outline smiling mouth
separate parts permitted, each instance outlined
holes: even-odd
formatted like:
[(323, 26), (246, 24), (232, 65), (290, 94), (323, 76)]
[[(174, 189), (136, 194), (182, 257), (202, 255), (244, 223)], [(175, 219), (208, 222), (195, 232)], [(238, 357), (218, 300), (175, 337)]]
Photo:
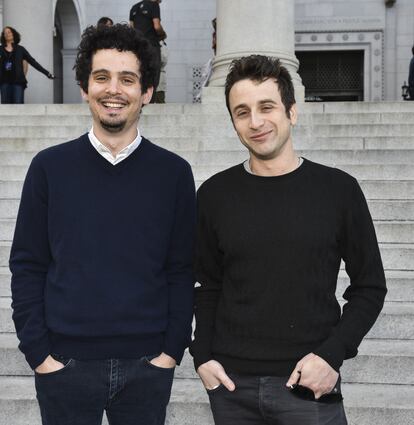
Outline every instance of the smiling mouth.
[(121, 109), (126, 106), (126, 105), (127, 104), (114, 101), (101, 101), (101, 103), (105, 108), (110, 109)]
[(265, 138), (266, 136), (270, 134), (272, 130), (258, 134), (254, 135), (253, 134), (250, 138), (253, 140), (261, 140)]

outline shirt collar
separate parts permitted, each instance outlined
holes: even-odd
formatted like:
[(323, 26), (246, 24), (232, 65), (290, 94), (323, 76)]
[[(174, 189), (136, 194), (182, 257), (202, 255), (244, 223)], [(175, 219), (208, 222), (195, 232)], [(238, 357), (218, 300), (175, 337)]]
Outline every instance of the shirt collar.
[(108, 147), (101, 143), (95, 135), (92, 127), (88, 134), (89, 139), (91, 143), (97, 151), (107, 159), (112, 158), (110, 162), (114, 163), (119, 162), (119, 159), (124, 159), (132, 153), (138, 147), (142, 140), (139, 128), (137, 128), (137, 136), (129, 145), (124, 148), (114, 157), (112, 153)]

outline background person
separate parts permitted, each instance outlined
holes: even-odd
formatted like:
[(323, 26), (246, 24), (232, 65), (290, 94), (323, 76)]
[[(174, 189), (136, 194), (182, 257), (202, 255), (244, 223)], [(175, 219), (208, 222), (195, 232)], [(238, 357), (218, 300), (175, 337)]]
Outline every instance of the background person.
[(114, 25), (114, 23), (112, 19), (108, 17), (102, 17), (98, 20), (97, 25), (98, 26), (106, 26), (110, 27)]
[(160, 42), (166, 39), (167, 35), (161, 24), (161, 19), (160, 6), (161, 0), (144, 0), (134, 5), (131, 9), (129, 19), (130, 25), (134, 28), (147, 39), (149, 40), (154, 49), (159, 69), (159, 72), (156, 78), (154, 90), (156, 91), (159, 82), (161, 67), (161, 49)]
[(414, 100), (414, 45), (412, 48), (412, 52), (413, 56), (411, 59), (409, 67), (409, 73), (408, 82), (409, 90), (410, 100)]
[(12, 27), (6, 25), (1, 34), (0, 59), (0, 80), (1, 104), (24, 104), (24, 91), (27, 86), (27, 81), (26, 77), (28, 64), (32, 65), (35, 69), (42, 73), (49, 79), (54, 79), (53, 75), (39, 64), (29, 53), (23, 46), (19, 45), (21, 38), (19, 33)]

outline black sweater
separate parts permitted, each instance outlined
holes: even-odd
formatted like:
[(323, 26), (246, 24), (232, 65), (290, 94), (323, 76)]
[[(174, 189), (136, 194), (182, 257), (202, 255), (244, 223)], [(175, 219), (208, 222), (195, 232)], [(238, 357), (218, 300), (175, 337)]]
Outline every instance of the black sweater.
[[(274, 177), (261, 177), (249, 174), (239, 165), (215, 175), (201, 186), (198, 192), (198, 221), (196, 259), (196, 278), (201, 286), (197, 288), (195, 309), (196, 321), (195, 339), (191, 347), (196, 367), (212, 358), (220, 361), (226, 370), (240, 373), (287, 376), (291, 373), (297, 361), (310, 352), (317, 354), (338, 371), (344, 359), (355, 356), (361, 340), (374, 323), (383, 305), (386, 289), (383, 269), (373, 225), (364, 196), (356, 180), (342, 171), (305, 160), (298, 169), (285, 175)], [(345, 261), (351, 284), (344, 294), (346, 301), (342, 314), (335, 293), (341, 258)]]
[(21, 349), (32, 368), (38, 366), (49, 353), (56, 352), (68, 357), (83, 359), (112, 358), (135, 358), (163, 351), (180, 362), (185, 348), (190, 342), (194, 283), (192, 266), (195, 219), (195, 190), (190, 165), (181, 158), (143, 139), (139, 147), (123, 161), (114, 167), (96, 151), (85, 134), (82, 138), (41, 151), (32, 161), (24, 185), (10, 260), (12, 275), (13, 316)]
[[(47, 76), (49, 75), (49, 71), (42, 67), (29, 53), (24, 47), (20, 45), (16, 45), (14, 48), (15, 59), (14, 57), (15, 75), (14, 73), (15, 79), (14, 84), (20, 84), (27, 88), (27, 80), (24, 74), (23, 67), (23, 60), (25, 60), (37, 70)], [(4, 81), (2, 79), (3, 71), (3, 63), (6, 57), (6, 54), (4, 46), (0, 46), (0, 84)]]

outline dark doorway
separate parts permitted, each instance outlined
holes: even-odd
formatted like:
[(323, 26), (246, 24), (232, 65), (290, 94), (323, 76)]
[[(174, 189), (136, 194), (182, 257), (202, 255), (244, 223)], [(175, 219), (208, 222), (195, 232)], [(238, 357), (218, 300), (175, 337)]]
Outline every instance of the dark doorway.
[(296, 56), (300, 63), (299, 71), (305, 90), (305, 101), (364, 101), (364, 51), (360, 50), (346, 50), (344, 51), (299, 51), (295, 52)]

